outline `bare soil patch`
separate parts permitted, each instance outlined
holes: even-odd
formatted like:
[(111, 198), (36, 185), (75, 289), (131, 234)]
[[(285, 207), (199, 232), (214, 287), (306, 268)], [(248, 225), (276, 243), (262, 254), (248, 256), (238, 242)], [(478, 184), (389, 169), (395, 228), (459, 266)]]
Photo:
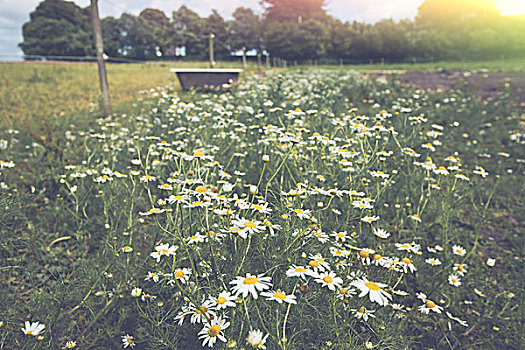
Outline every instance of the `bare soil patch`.
[[(511, 74), (507, 73), (491, 72), (472, 72), (461, 70), (443, 70), (438, 72), (403, 72), (396, 77), (404, 84), (411, 84), (429, 90), (436, 90), (440, 89), (445, 91), (456, 90), (475, 90), (478, 97), (483, 98), (491, 97), (496, 98), (507, 89), (512, 89), (518, 96), (520, 105), (525, 107), (525, 73), (515, 73)], [(392, 72), (370, 72), (371, 77), (376, 79), (381, 78), (391, 79), (394, 76)]]

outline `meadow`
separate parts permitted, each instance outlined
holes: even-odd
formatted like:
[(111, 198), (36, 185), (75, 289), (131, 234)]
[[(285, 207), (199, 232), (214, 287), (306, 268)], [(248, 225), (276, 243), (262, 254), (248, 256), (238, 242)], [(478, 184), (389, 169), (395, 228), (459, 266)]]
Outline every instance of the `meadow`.
[[(94, 64), (55, 65), (0, 64), (2, 128), (0, 132), (0, 258), (0, 349), (120, 349), (194, 349), (214, 347), (220, 349), (518, 349), (523, 347), (523, 234), (524, 111), (514, 90), (503, 85), (496, 97), (479, 98), (471, 88), (429, 91), (386, 79), (372, 79), (361, 71), (378, 67), (301, 67), (257, 73), (253, 66), (233, 90), (221, 93), (181, 92), (168, 71), (170, 64), (110, 65), (109, 74), (115, 113), (110, 119), (101, 119), (97, 112), (98, 86)], [(522, 73), (521, 62), (506, 61), (504, 67), (493, 62), (471, 64), (469, 68)], [(382, 66), (381, 70), (438, 70), (429, 66)], [(448, 63), (446, 69), (463, 67)]]

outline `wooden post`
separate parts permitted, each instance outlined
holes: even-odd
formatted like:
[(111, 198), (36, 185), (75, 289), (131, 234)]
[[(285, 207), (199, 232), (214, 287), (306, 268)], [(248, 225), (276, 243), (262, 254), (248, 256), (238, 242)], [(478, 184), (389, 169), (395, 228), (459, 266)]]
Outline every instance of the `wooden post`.
[(262, 59), (261, 54), (258, 50), (257, 53), (257, 61), (258, 71), (262, 70), (261, 69), (262, 63)]
[(247, 68), (246, 53), (246, 47), (242, 47), (242, 65), (244, 70), (248, 69)]
[(266, 54), (266, 66), (268, 69), (271, 68), (270, 59), (269, 53), (267, 56)]
[(104, 115), (106, 118), (110, 116), (111, 112), (111, 107), (110, 103), (109, 92), (106, 69), (105, 65), (104, 56), (103, 42), (98, 11), (98, 0), (91, 0), (91, 14), (92, 18), (95, 41), (97, 60), (99, 77), (100, 85), (103, 96), (103, 107)]
[(209, 36), (209, 42), (210, 68), (214, 68), (215, 63), (214, 60), (214, 39), (215, 35), (212, 33), (210, 33)]

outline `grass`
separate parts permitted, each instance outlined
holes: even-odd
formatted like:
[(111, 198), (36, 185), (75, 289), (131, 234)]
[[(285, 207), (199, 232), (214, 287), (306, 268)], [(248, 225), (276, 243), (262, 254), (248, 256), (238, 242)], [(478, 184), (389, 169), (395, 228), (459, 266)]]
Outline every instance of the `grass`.
[[(162, 100), (151, 94), (137, 96), (136, 91), (174, 82), (166, 64), (109, 65), (118, 113), (110, 120), (101, 120), (87, 100), (74, 111), (75, 99), (86, 89), (94, 89), (90, 98), (97, 99), (96, 73), (92, 64), (59, 66), (20, 66), (19, 70), (1, 70), (7, 81), (23, 81), (28, 95), (10, 97), (7, 89), (2, 92), (2, 101), (10, 101), (8, 127), (0, 130), (0, 160), (16, 162), (14, 169), (1, 165), (0, 185), (0, 348), (34, 349), (39, 348), (59, 349), (74, 339), (81, 349), (114, 349), (122, 346), (121, 336), (132, 333), (139, 349), (198, 349), (201, 343), (195, 336), (201, 327), (186, 320), (180, 328), (173, 320), (189, 300), (217, 294), (233, 277), (247, 272), (271, 275), (274, 287), (295, 295), (299, 303), (289, 307), (262, 298), (241, 300), (230, 314), (231, 327), (226, 331), (231, 349), (246, 347), (246, 334), (251, 327), (269, 332), (268, 349), (283, 348), (282, 329), (288, 335), (288, 349), (365, 349), (367, 341), (379, 349), (474, 349), (523, 348), (523, 189), (523, 115), (510, 91), (504, 90), (498, 100), (476, 99), (470, 90), (427, 92), (395, 84), (374, 84), (346, 71), (285, 71), (258, 78), (250, 75), (233, 94), (175, 94), (168, 90)], [(348, 231), (350, 245), (371, 248), (387, 256), (411, 257), (418, 269), (417, 273), (400, 274), (364, 264), (352, 247), (347, 271), (333, 270), (342, 277), (351, 272), (366, 271), (370, 278), (410, 292), (408, 298), (394, 297), (407, 312), (397, 321), (390, 310), (356, 296), (347, 298), (348, 305), (312, 279), (307, 287), (283, 276), (290, 264), (309, 264), (302, 255), (323, 254), (333, 266), (337, 260), (327, 247), (338, 245), (333, 237), (321, 245), (314, 234), (319, 227), (324, 232)], [(229, 195), (223, 184), (231, 181), (240, 199), (265, 200), (274, 211), (267, 215), (239, 210), (237, 214), (253, 221), (269, 220), (282, 227), (274, 238), (253, 234), (248, 241), (235, 237), (188, 244), (188, 240), (230, 228), (230, 222), (205, 209), (161, 204), (168, 193), (156, 186), (173, 178), (173, 193), (199, 198), (196, 180), (203, 179), (206, 192)], [(326, 195), (294, 195), (300, 187), (353, 188), (375, 199), (373, 211), (365, 213), (380, 215), (380, 226), (391, 232), (391, 239), (378, 240), (360, 220), (364, 212), (351, 209), (353, 200)], [(470, 181), (428, 173), (402, 152), (396, 141), (430, 157), (440, 166), (448, 155), (457, 156)], [(334, 160), (334, 155), (313, 132), (356, 152), (393, 151), (392, 155), (369, 162), (350, 157), (358, 171), (346, 174)], [(383, 107), (395, 115), (380, 121), (399, 132), (394, 140), (388, 133), (367, 143), (341, 121), (372, 126)], [(148, 271), (174, 271), (180, 267), (191, 268), (190, 284), (171, 284), (145, 281)], [(440, 314), (419, 312), (419, 290), (469, 324), (466, 328)], [(162, 256), (158, 263), (149, 256), (159, 242), (180, 246), (172, 260)], [(422, 147), (434, 122), (445, 129), (435, 152)], [(47, 324), (41, 339), (25, 335), (19, 330), (26, 319)], [(446, 281), (454, 263), (467, 263), (468, 271), (458, 288)], [(422, 256), (398, 251), (392, 244), (415, 241), (421, 245)], [(353, 315), (360, 306), (376, 310), (376, 317), (362, 323)], [(202, 149), (222, 166), (201, 159), (185, 160), (179, 154), (193, 155), (196, 149)], [(386, 170), (396, 186), (371, 175), (370, 170)], [(128, 175), (103, 182), (104, 167)], [(299, 219), (293, 208), (311, 209), (314, 220)], [(144, 301), (132, 296), (136, 287), (158, 298)], [(35, 100), (42, 91), (48, 93), (35, 105), (15, 106), (31, 96)], [(156, 176), (156, 182), (142, 182), (131, 171)], [(430, 256), (439, 257), (443, 265), (435, 268), (424, 262)], [(456, 243), (468, 251), (462, 258), (450, 252)], [(472, 172), (478, 164), (490, 173), (486, 179)], [(442, 245), (445, 252), (434, 255), (425, 248)], [(29, 131), (43, 117), (43, 129), (32, 135)], [(157, 215), (147, 215), (152, 207), (171, 209)], [(422, 223), (412, 222), (407, 215), (420, 212)], [(439, 179), (439, 190), (430, 187), (429, 176)], [(27, 130), (17, 118), (25, 115), (31, 123)], [(259, 197), (251, 194), (250, 185), (259, 185)], [(86, 71), (96, 88), (84, 83)], [(496, 266), (487, 266), (487, 258), (496, 258)], [(261, 163), (262, 155), (269, 154), (269, 162)], [(399, 112), (401, 107), (409, 107), (411, 112)], [(223, 171), (235, 177), (230, 181)], [(312, 117), (301, 116), (309, 110)], [(131, 246), (131, 254), (122, 249)]]
[[(96, 63), (25, 63), (0, 63), (0, 78), (2, 82), (0, 86), (0, 125), (11, 127), (18, 125), (21, 119), (27, 120), (31, 122), (53, 117), (60, 116), (97, 113), (101, 96), (100, 92), (97, 67)], [(175, 74), (168, 72), (171, 67), (208, 67), (206, 62), (157, 63), (153, 62), (140, 64), (107, 64), (107, 70), (111, 102), (115, 109), (119, 110), (137, 100), (139, 91), (178, 83)], [(220, 62), (217, 67), (226, 67), (232, 65)]]
[[(52, 63), (46, 64), (25, 62), (23, 63), (0, 63), (0, 125), (7, 127), (18, 127), (21, 120), (27, 120), (32, 126), (47, 118), (83, 114), (87, 119), (98, 113), (100, 98), (99, 82), (96, 63), (74, 63), (70, 64)], [(177, 80), (173, 73), (169, 73), (169, 68), (178, 67), (207, 67), (207, 62), (182, 62), (178, 63), (168, 62), (163, 63), (153, 62), (141, 64), (108, 64), (107, 69), (112, 105), (118, 111), (125, 110), (132, 102), (136, 101), (138, 91), (167, 85), (171, 83), (178, 84)], [(348, 65), (343, 68), (365, 72), (382, 70), (391, 71), (424, 71), (431, 72), (446, 69), (486, 70), (492, 72), (525, 73), (525, 59), (518, 58), (513, 59), (472, 62), (442, 62), (415, 64), (396, 64)], [(239, 62), (219, 62), (217, 67), (240, 67)], [(256, 65), (250, 62), (249, 71), (256, 71)], [(322, 66), (323, 69), (339, 69), (339, 66)]]

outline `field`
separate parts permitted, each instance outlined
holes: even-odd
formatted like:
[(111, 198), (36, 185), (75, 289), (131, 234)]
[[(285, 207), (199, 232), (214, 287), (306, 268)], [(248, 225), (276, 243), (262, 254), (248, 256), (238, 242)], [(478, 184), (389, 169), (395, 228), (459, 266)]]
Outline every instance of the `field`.
[(426, 90), (418, 87), (420, 81), (399, 79), (399, 72), (458, 70), (500, 77), (518, 79), (525, 69), (519, 60), (504, 63), (490, 62), (356, 67), (300, 67), (259, 73), (253, 65), (236, 88), (226, 93), (181, 93), (169, 72), (170, 64), (109, 65), (109, 78), (115, 114), (109, 119), (101, 119), (97, 111), (98, 85), (95, 64), (0, 64), (1, 87), (0, 176), (0, 349), (112, 349), (133, 346), (137, 349), (261, 348), (282, 349), (523, 349), (523, 236), (524, 112), (521, 91), (512, 84), (495, 84), (488, 95), (469, 81)]

